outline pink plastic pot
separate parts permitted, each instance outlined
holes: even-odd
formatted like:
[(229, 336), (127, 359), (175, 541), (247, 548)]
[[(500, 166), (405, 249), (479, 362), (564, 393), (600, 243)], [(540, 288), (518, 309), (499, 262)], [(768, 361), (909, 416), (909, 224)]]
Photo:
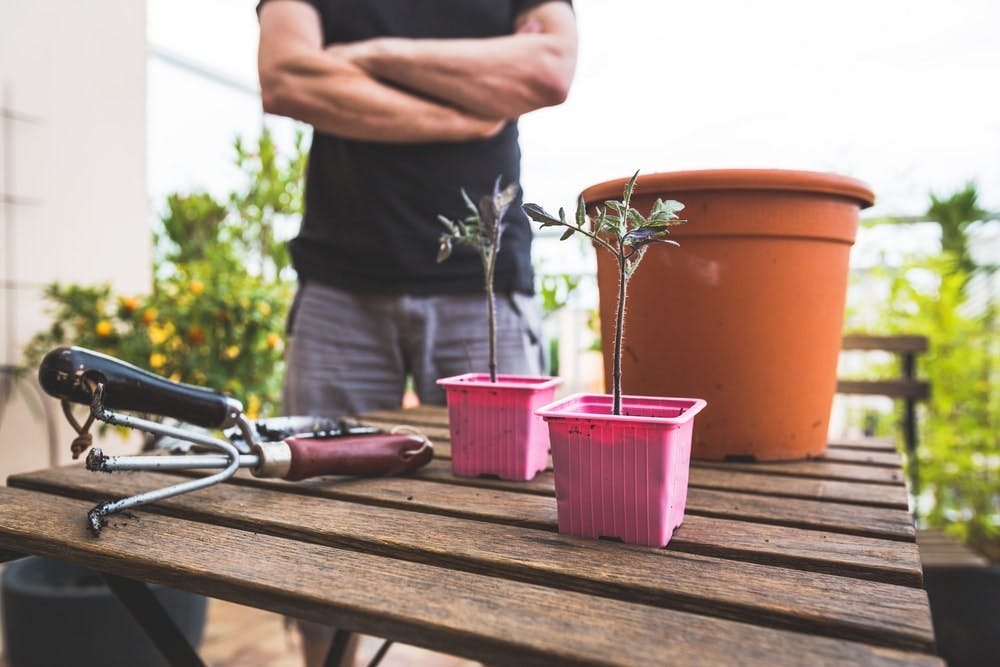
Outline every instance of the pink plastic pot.
[(436, 381), (446, 390), (450, 425), (453, 473), (458, 476), (472, 477), (487, 474), (496, 475), (503, 479), (523, 481), (529, 480), (548, 465), (549, 434), (543, 419), (534, 413), (538, 408), (553, 401), (556, 387), (563, 382), (559, 378), (499, 375), (496, 383), (491, 382), (488, 374), (470, 373)]
[(693, 422), (695, 415), (707, 405), (702, 399), (622, 396), (622, 416), (611, 415), (612, 396), (578, 393), (537, 410), (548, 424), (552, 448), (559, 532), (584, 537), (618, 537), (626, 543), (665, 547), (674, 530), (683, 520), (687, 490)]

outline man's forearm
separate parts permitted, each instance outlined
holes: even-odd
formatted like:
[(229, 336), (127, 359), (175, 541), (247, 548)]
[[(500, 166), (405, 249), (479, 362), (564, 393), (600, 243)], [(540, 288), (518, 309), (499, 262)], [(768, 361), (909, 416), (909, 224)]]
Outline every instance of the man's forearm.
[(457, 107), (477, 116), (512, 119), (531, 110), (561, 103), (566, 97), (575, 67), (576, 45), (571, 10), (557, 2), (558, 6), (550, 9), (561, 32), (546, 32), (539, 29), (500, 37), (481, 39), (426, 39), (380, 38), (359, 43), (328, 47), (328, 53), (347, 57), (376, 78)]
[(291, 117), (310, 124), (322, 132), (351, 139), (399, 143), (442, 141), (461, 141), (491, 136), (502, 127), (497, 121), (478, 118), (454, 108), (414, 96), (377, 81), (354, 65), (338, 60), (320, 52), (303, 52), (286, 58), (280, 63), (267, 69), (261, 80), (264, 111)]

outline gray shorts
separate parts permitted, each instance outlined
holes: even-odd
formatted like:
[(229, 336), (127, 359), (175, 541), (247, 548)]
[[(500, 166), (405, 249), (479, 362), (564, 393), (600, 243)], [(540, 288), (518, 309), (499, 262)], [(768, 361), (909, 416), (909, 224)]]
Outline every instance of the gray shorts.
[[(445, 396), (436, 379), (469, 372), (488, 372), (489, 351), (486, 298), (484, 293), (428, 296), (364, 294), (348, 292), (312, 282), (300, 286), (290, 318), (291, 335), (286, 352), (287, 365), (283, 388), (284, 414), (310, 414), (337, 417), (400, 407), (408, 376), (412, 378), (415, 391), (423, 404), (445, 405)], [(497, 348), (498, 373), (540, 376), (545, 365), (540, 337), (540, 309), (535, 299), (520, 293), (496, 294)]]

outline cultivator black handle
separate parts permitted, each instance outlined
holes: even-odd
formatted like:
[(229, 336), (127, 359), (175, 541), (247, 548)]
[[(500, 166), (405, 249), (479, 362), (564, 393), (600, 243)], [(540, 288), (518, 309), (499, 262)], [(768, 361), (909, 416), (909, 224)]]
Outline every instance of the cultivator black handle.
[(59, 399), (92, 406), (95, 399), (95, 393), (99, 391), (101, 404), (104, 408), (151, 414), (175, 419), (211, 429), (221, 429), (234, 425), (235, 419), (242, 411), (242, 405), (235, 399), (205, 388), (174, 382), (141, 369), (118, 359), (78, 347), (60, 347), (48, 352), (39, 366), (39, 382), (46, 392)]

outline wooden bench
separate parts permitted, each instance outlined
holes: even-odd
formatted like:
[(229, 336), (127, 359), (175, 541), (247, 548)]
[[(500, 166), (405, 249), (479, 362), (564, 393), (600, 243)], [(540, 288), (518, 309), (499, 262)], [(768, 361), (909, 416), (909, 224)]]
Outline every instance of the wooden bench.
[(916, 403), (930, 397), (930, 383), (916, 378), (916, 357), (928, 351), (928, 339), (924, 336), (909, 335), (887, 336), (848, 334), (843, 337), (841, 349), (845, 351), (883, 351), (898, 355), (901, 361), (900, 374), (897, 378), (873, 380), (838, 379), (837, 393), (852, 395), (871, 395), (884, 396), (905, 401), (903, 419), (904, 441), (908, 458), (908, 468), (912, 493), (915, 497), (919, 492), (919, 479), (916, 453), (917, 441), (916, 418)]
[(952, 567), (961, 567), (982, 568), (989, 567), (990, 563), (988, 559), (965, 545), (955, 538), (938, 529), (922, 529), (917, 531), (917, 541), (920, 553), (921, 564), (925, 572), (929, 569)]

